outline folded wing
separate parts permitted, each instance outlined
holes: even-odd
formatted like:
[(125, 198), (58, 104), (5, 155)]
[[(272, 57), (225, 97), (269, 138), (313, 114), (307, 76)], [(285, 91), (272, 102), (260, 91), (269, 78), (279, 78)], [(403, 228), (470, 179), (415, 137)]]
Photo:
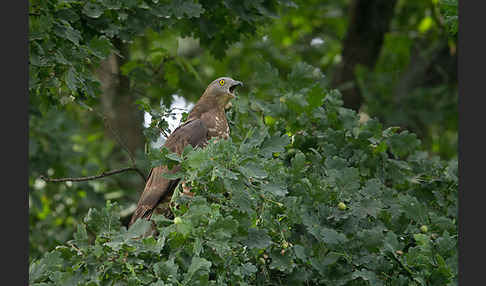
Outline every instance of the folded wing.
[[(140, 198), (136, 209), (129, 224), (130, 226), (139, 218), (149, 219), (157, 205), (165, 199), (171, 196), (180, 179), (171, 180), (163, 177), (162, 174), (166, 173), (173, 174), (180, 170), (180, 166), (175, 166), (170, 170), (165, 166), (159, 166), (152, 169), (151, 171), (143, 192)], [(207, 141), (208, 129), (201, 119), (194, 119), (184, 123), (173, 131), (164, 144), (171, 152), (174, 152), (180, 155), (186, 146), (190, 143), (194, 148), (206, 146)]]

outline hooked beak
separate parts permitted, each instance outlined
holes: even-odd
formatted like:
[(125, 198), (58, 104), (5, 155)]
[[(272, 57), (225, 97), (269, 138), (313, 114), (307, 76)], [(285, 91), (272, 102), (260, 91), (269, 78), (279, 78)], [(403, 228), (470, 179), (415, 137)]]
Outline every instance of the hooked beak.
[(233, 86), (230, 86), (229, 91), (232, 96), (235, 97), (235, 93), (234, 92), (237, 86), (243, 86), (243, 83), (239, 81), (233, 81), (235, 82), (231, 85)]

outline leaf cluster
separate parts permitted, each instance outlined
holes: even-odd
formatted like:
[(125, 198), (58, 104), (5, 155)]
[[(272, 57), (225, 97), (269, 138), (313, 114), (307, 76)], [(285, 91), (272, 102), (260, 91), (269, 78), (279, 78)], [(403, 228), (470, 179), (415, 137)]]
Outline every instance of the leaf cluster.
[(239, 40), (241, 36), (254, 33), (257, 26), (262, 24), (275, 15), (277, 7), (282, 4), (277, 0), (257, 1), (222, 1), (224, 2), (183, 0), (175, 1), (138, 1), (134, 0), (126, 1), (100, 0), (86, 1), (56, 0), (38, 1), (29, 1), (29, 92), (34, 105), (44, 112), (52, 105), (64, 105), (77, 99), (84, 101), (91, 100), (100, 93), (100, 83), (93, 75), (92, 70), (111, 53), (126, 56), (121, 50), (124, 44), (131, 42), (137, 36), (143, 35), (148, 28), (158, 32), (169, 29), (178, 30), (182, 36), (191, 36), (199, 39), (211, 52), (219, 57), (224, 56), (228, 45)]
[[(260, 87), (237, 99), (229, 113), (232, 135), (229, 140), (212, 141), (205, 149), (186, 148), (181, 156), (165, 152), (161, 159), (180, 164), (182, 168), (178, 175), (195, 194), (192, 198), (175, 195), (173, 209), (174, 219), (154, 215), (153, 224), (141, 219), (128, 230), (121, 225), (116, 207), (110, 203), (102, 210), (92, 209), (79, 226), (73, 240), (58, 247), (30, 265), (30, 285), (337, 285), (457, 285), (457, 161), (445, 162), (422, 151), (420, 141), (415, 134), (395, 128), (383, 128), (376, 118), (361, 123), (356, 112), (343, 108), (339, 91), (329, 90), (319, 80), (322, 76), (309, 65), (296, 65), (287, 76), (280, 76), (272, 66), (264, 64), (268, 71), (261, 79)], [(159, 236), (150, 235), (153, 227)], [(264, 85), (270, 81), (281, 85)]]

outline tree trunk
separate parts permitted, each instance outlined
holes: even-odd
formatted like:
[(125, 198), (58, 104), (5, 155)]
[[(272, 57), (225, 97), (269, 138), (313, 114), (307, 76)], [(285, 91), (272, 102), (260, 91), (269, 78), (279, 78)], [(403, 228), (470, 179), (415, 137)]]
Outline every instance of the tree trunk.
[(343, 41), (343, 49), (341, 54), (342, 60), (335, 73), (332, 80), (332, 87), (339, 88), (343, 96), (344, 106), (358, 111), (362, 103), (363, 99), (358, 87), (355, 82), (355, 69), (359, 64), (369, 68), (373, 68), (378, 58), (383, 42), (385, 33), (388, 31), (393, 14), (396, 0), (353, 0), (350, 7), (348, 29), (345, 37)]
[[(97, 74), (101, 82), (101, 86), (102, 92), (100, 100), (103, 112), (107, 119), (105, 132), (108, 137), (116, 141), (121, 147), (130, 153), (130, 160), (135, 158), (135, 153), (144, 149), (144, 137), (142, 131), (143, 113), (134, 103), (136, 98), (130, 90), (130, 83), (128, 77), (121, 74), (120, 68), (129, 56), (127, 46), (119, 43), (117, 47), (123, 58), (112, 54), (102, 63), (97, 71)], [(127, 161), (127, 154), (124, 154), (124, 161)]]

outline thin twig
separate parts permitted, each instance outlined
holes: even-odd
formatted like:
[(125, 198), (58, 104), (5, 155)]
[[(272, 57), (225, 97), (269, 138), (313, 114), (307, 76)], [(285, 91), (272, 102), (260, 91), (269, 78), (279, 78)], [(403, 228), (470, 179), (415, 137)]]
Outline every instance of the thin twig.
[(128, 148), (119, 135), (113, 128), (110, 123), (110, 121), (107, 117), (102, 114), (98, 112), (99, 115), (102, 116), (103, 119), (106, 125), (115, 136), (115, 137), (118, 142), (126, 152), (128, 154), (129, 158), (132, 163), (133, 166), (137, 166), (136, 165), (133, 155)]
[(137, 168), (133, 167), (125, 167), (127, 168), (118, 169), (110, 171), (104, 172), (98, 175), (89, 176), (85, 177), (69, 178), (49, 178), (42, 175), (41, 176), (40, 178), (44, 180), (46, 182), (67, 182), (65, 181), (78, 182), (92, 180), (100, 178), (109, 176), (127, 171), (136, 171), (143, 179), (146, 183), (146, 179), (142, 172)]
[(119, 135), (110, 124), (110, 119), (105, 115), (99, 111), (92, 107), (91, 107), (84, 103), (85, 106), (88, 107), (88, 110), (93, 112), (100, 117), (103, 121), (105, 125), (111, 132), (114, 136), (117, 142), (121, 145), (123, 150), (125, 150), (128, 155), (133, 167), (136, 168), (136, 165), (135, 160), (132, 153), (131, 153), (129, 149)]
[(169, 135), (164, 131), (166, 130), (163, 130), (163, 128), (158, 127), (159, 130), (165, 138), (168, 138)]
[(392, 256), (399, 264), (410, 276), (410, 277), (414, 277), (415, 273), (406, 265), (397, 257), (392, 252)]

